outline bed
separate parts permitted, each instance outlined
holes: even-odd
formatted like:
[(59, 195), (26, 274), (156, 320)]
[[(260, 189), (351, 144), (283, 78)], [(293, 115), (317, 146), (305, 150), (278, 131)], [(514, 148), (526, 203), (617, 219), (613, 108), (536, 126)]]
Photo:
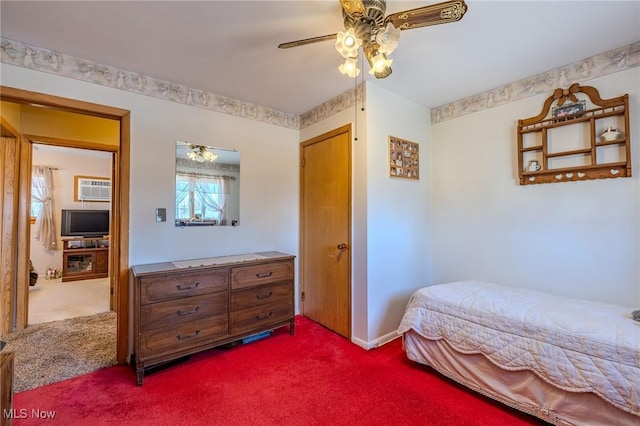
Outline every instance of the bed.
[(631, 314), (632, 308), (558, 296), (525, 289), (475, 281), (462, 281), (421, 288), (412, 295), (398, 330), (403, 336), (403, 345), (409, 359), (427, 365), (453, 380), (498, 401), (557, 425), (640, 425), (640, 322), (634, 321)]

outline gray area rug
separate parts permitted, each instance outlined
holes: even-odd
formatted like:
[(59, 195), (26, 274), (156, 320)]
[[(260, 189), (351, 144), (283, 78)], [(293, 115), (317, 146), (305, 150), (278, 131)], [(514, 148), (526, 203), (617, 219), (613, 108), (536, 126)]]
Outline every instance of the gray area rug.
[(7, 335), (2, 338), (7, 344), (3, 351), (14, 351), (14, 391), (20, 392), (92, 372), (116, 364), (116, 312), (106, 312), (100, 314), (32, 325), (23, 330)]

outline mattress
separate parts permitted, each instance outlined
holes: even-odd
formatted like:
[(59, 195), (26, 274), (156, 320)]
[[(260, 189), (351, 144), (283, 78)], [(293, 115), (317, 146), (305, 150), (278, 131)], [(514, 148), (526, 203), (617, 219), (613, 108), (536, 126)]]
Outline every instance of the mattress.
[(506, 371), (530, 371), (546, 383), (568, 392), (592, 393), (618, 409), (640, 417), (640, 323), (630, 318), (631, 308), (547, 294), (524, 289), (474, 281), (464, 281), (421, 288), (412, 295), (398, 331), (402, 333), (412, 330), (427, 340), (443, 340), (459, 354), (481, 354), (493, 364)]

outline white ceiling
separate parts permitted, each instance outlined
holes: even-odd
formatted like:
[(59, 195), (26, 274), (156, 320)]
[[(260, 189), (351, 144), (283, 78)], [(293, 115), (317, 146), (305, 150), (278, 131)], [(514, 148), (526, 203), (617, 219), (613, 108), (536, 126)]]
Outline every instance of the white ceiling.
[[(283, 50), (276, 47), (279, 43), (338, 32), (343, 29), (339, 0), (304, 1), (17, 1), (1, 0), (0, 5), (0, 30), (3, 37), (100, 63), (294, 114), (301, 114), (355, 86), (354, 80), (340, 74), (336, 67), (342, 62), (331, 41)], [(378, 81), (364, 73), (379, 86), (430, 108), (438, 106), (583, 59), (640, 40), (640, 1), (467, 1), (468, 10), (461, 22), (403, 31), (398, 49), (391, 55), (393, 75)], [(435, 3), (428, 1), (392, 1), (387, 1), (387, 14)]]

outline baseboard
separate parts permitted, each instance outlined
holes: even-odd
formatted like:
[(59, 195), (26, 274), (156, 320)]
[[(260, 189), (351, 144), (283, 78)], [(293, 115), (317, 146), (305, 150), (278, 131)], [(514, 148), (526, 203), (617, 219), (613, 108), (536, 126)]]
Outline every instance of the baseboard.
[(350, 340), (355, 344), (367, 350), (373, 349), (383, 345), (392, 341), (402, 336), (397, 333), (397, 330), (393, 330), (395, 331), (391, 332), (371, 341), (365, 341), (361, 339), (354, 337)]

